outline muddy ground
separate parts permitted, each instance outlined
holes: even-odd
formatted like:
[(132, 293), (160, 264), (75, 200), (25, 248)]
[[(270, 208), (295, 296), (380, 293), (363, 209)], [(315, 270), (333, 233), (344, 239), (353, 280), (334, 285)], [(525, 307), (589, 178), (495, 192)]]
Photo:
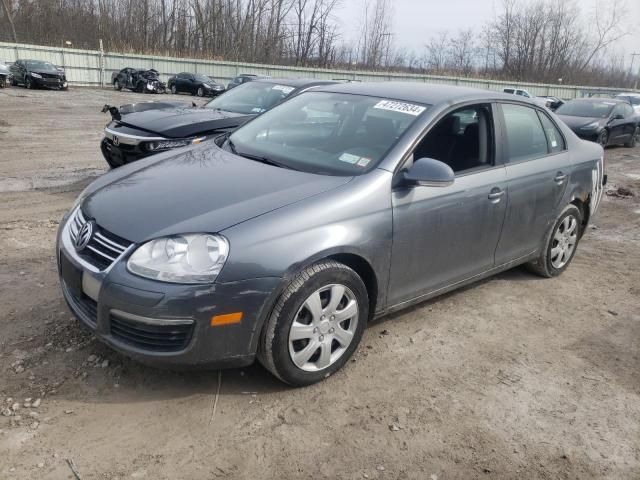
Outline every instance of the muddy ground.
[(59, 219), (91, 178), (106, 171), (97, 145), (107, 117), (98, 111), (105, 103), (118, 104), (155, 97), (78, 88), (67, 93), (10, 88), (0, 91), (0, 413), (0, 479), (75, 478), (67, 460), (71, 460), (81, 479), (217, 479), (221, 478), (436, 479), (551, 479), (640, 478), (640, 149), (610, 148), (606, 154), (610, 184), (631, 189), (634, 198), (606, 197), (571, 266), (562, 277), (546, 281), (519, 268), (375, 323), (369, 328), (353, 361), (340, 373), (313, 387), (288, 389), (258, 366), (219, 372), (173, 373), (144, 367), (105, 348), (81, 329), (61, 299), (54, 258), (54, 238)]

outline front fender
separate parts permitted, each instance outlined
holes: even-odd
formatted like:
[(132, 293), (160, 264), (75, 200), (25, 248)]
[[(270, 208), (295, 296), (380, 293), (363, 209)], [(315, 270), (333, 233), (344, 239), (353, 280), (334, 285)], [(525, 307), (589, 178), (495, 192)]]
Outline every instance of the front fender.
[(378, 286), (378, 302), (385, 302), (392, 242), (391, 173), (381, 170), (375, 170), (336, 189), (271, 212), (229, 228), (221, 232), (230, 242), (230, 251), (227, 263), (218, 278), (219, 282), (228, 282), (257, 277), (280, 277), (285, 282), (308, 265), (323, 258), (344, 253), (356, 255), (368, 262), (374, 272)]

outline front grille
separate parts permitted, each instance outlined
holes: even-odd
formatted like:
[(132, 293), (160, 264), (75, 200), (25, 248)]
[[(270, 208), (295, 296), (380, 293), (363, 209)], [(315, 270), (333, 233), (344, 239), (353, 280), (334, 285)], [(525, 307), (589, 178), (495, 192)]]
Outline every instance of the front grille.
[(76, 313), (80, 313), (83, 318), (91, 327), (95, 328), (97, 321), (97, 304), (94, 300), (83, 293), (79, 295), (75, 293), (63, 283), (64, 289), (67, 295), (67, 298), (73, 309)]
[[(84, 249), (76, 252), (81, 258), (100, 270), (108, 268), (132, 243), (107, 231), (95, 224), (93, 235)], [(76, 213), (70, 224), (69, 231), (72, 243), (75, 243), (79, 232), (88, 220), (84, 216), (81, 209), (77, 209)]]
[(123, 342), (141, 349), (158, 352), (169, 352), (183, 350), (187, 345), (191, 337), (193, 327), (193, 323), (172, 325), (161, 325), (144, 323), (124, 318), (113, 312), (110, 315), (110, 330), (113, 337)]

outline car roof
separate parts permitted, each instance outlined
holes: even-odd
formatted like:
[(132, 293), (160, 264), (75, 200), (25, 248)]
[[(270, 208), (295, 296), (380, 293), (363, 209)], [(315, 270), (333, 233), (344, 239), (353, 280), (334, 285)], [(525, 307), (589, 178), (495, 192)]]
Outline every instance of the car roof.
[[(316, 88), (315, 91), (324, 91), (334, 93), (341, 93), (370, 96), (431, 105), (435, 105), (447, 102), (465, 100), (501, 100), (514, 101), (514, 96), (500, 92), (467, 87), (433, 84), (426, 84), (415, 82), (352, 82), (348, 83), (340, 83)], [(526, 100), (522, 103), (534, 103)]]
[(571, 100), (567, 103), (575, 102), (592, 103), (604, 102), (616, 104), (629, 104), (629, 102), (625, 100), (621, 100), (613, 98), (603, 97), (596, 97), (592, 98), (578, 98)]
[(331, 85), (339, 82), (332, 80), (328, 80), (308, 78), (279, 78), (267, 77), (265, 78), (260, 78), (253, 81), (260, 83), (269, 83), (290, 86), (295, 88), (299, 88), (308, 86), (325, 85)]

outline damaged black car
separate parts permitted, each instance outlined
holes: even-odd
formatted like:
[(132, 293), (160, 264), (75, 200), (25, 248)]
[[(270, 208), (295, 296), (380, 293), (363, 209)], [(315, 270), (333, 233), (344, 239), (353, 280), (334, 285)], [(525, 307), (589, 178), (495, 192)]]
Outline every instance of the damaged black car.
[(187, 72), (182, 72), (174, 76), (170, 77), (167, 83), (169, 89), (173, 94), (177, 94), (185, 92), (201, 97), (206, 96), (217, 96), (225, 92), (225, 87), (204, 74), (195, 74)]
[(318, 85), (332, 84), (338, 82), (309, 79), (274, 79), (270, 78), (249, 82), (223, 94), (200, 107), (182, 102), (146, 102), (122, 106), (118, 108), (106, 105), (103, 111), (111, 113), (112, 119), (104, 130), (105, 136), (101, 143), (102, 154), (112, 169), (160, 152), (208, 141), (235, 129), (250, 119), (268, 110), (288, 97)]
[(139, 93), (166, 93), (166, 84), (160, 81), (159, 72), (153, 69), (146, 70), (142, 69), (136, 69), (127, 67), (117, 72), (112, 72), (112, 83), (114, 90), (120, 91), (124, 88)]
[(15, 86), (22, 84), (25, 88), (30, 89), (41, 87), (56, 88), (62, 90), (67, 90), (68, 84), (64, 70), (48, 62), (39, 60), (27, 60), (19, 59), (10, 66), (11, 80), (11, 84)]

